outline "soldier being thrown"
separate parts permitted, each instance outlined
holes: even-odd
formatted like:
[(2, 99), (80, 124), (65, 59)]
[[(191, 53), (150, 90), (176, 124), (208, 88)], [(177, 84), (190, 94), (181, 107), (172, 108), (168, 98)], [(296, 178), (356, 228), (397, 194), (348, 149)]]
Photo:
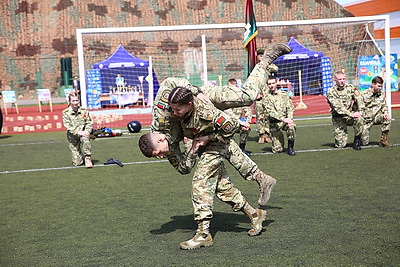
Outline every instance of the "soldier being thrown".
[(91, 157), (92, 151), (90, 140), (90, 135), (92, 128), (92, 122), (91, 118), (87, 109), (80, 107), (79, 102), (80, 102), (79, 95), (75, 92), (71, 92), (68, 96), (69, 107), (63, 110), (62, 114), (64, 126), (67, 130), (67, 136), (69, 143), (69, 147), (71, 151), (72, 155), (72, 162), (74, 166), (78, 166), (85, 163), (86, 168), (93, 168)]

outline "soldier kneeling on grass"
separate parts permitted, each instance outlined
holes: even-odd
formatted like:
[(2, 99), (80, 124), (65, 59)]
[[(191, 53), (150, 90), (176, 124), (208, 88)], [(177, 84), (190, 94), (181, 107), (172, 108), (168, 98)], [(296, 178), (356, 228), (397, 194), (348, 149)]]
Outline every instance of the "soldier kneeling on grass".
[(90, 134), (92, 130), (92, 121), (89, 114), (88, 110), (86, 108), (80, 107), (79, 101), (79, 95), (75, 92), (71, 92), (68, 97), (68, 108), (64, 109), (62, 114), (64, 126), (67, 130), (67, 136), (69, 143), (69, 147), (72, 153), (72, 162), (74, 166), (78, 166), (84, 163), (87, 169), (93, 167), (91, 158), (92, 150), (90, 140)]
[(381, 139), (379, 145), (383, 147), (392, 147), (392, 144), (388, 142), (388, 137), (391, 124), (391, 116), (390, 116), (384, 93), (382, 93), (382, 89), (384, 81), (382, 77), (378, 76), (373, 78), (371, 86), (369, 89), (363, 91), (361, 94), (364, 103), (364, 107), (363, 114), (364, 124), (363, 131), (361, 137), (361, 145), (368, 145), (370, 140), (369, 136), (370, 134), (370, 130), (373, 125), (381, 125)]

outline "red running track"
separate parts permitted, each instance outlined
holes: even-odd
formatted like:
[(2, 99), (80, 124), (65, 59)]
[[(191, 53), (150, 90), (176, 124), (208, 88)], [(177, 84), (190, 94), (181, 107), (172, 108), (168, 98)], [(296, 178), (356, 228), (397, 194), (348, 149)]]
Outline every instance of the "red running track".
[[(66, 131), (62, 124), (62, 110), (66, 108), (66, 104), (62, 105), (53, 105), (53, 111), (50, 111), (50, 106), (42, 106), (42, 112), (39, 112), (38, 106), (19, 107), (19, 114), (17, 114), (15, 108), (8, 109), (8, 115), (5, 115), (5, 111), (3, 109), (3, 124), (2, 135), (35, 132)], [(151, 114), (142, 114), (120, 115), (106, 115), (96, 119), (96, 117), (93, 118), (95, 128), (105, 126), (112, 128), (117, 128), (126, 129), (126, 126), (130, 121), (135, 120), (139, 121), (144, 126), (148, 126), (151, 122)], [(324, 96), (320, 95), (307, 95), (302, 97), (303, 103), (308, 107), (305, 109), (295, 109), (295, 116), (320, 115), (325, 115), (329, 116), (329, 106)], [(392, 92), (392, 105), (394, 105), (396, 109), (400, 108), (400, 92)], [(301, 100), (298, 96), (293, 98), (293, 103), (296, 108)]]

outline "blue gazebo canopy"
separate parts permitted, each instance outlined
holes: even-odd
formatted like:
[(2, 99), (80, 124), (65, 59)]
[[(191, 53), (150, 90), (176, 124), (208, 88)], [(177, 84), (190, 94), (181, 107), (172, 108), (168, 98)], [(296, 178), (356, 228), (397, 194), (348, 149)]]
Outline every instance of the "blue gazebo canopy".
[(293, 51), (290, 53), (280, 57), (275, 61), (278, 62), (282, 60), (293, 60), (306, 59), (319, 58), (323, 57), (323, 53), (321, 52), (314, 51), (307, 48), (300, 44), (295, 38), (291, 37), (287, 45), (292, 48)]
[[(149, 82), (145, 79), (140, 82), (140, 77), (148, 78), (149, 72), (149, 62), (138, 58), (129, 53), (122, 45), (119, 45), (115, 52), (106, 59), (93, 65), (93, 69), (100, 69), (102, 93), (106, 93), (110, 92), (110, 88), (116, 87), (116, 79), (118, 73), (124, 78), (125, 85), (133, 87), (143, 86), (144, 96), (148, 99)], [(152, 72), (154, 93), (153, 99), (155, 97), (159, 87), (159, 84), (153, 68)]]
[(279, 67), (278, 78), (292, 81), (294, 93), (299, 94), (299, 76), (298, 71), (301, 70), (302, 74), (302, 88), (304, 94), (322, 94), (322, 72), (321, 61), (324, 56), (322, 52), (313, 51), (300, 44), (295, 38), (291, 37), (287, 45), (292, 48), (293, 52), (282, 56), (273, 62)]
[(137, 58), (131, 54), (121, 45), (117, 48), (117, 49), (111, 56), (104, 60), (93, 65), (94, 70), (95, 69), (109, 69), (113, 68), (134, 67), (146, 67), (150, 66), (148, 61)]

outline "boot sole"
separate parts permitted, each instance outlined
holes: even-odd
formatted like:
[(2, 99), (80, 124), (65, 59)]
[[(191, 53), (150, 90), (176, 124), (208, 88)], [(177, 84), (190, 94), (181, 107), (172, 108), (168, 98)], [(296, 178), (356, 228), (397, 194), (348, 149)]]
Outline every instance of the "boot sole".
[(194, 246), (190, 246), (190, 245), (186, 244), (186, 242), (183, 242), (180, 244), (180, 248), (184, 250), (191, 250), (203, 247), (211, 247), (213, 245), (213, 241), (209, 241), (201, 243), (200, 243)]
[(273, 179), (270, 185), (269, 184), (268, 193), (269, 191), (268, 196), (263, 202), (261, 198), (258, 200), (258, 204), (261, 206), (267, 205), (265, 204), (269, 201), (272, 191), (276, 184), (276, 179), (272, 178)]

